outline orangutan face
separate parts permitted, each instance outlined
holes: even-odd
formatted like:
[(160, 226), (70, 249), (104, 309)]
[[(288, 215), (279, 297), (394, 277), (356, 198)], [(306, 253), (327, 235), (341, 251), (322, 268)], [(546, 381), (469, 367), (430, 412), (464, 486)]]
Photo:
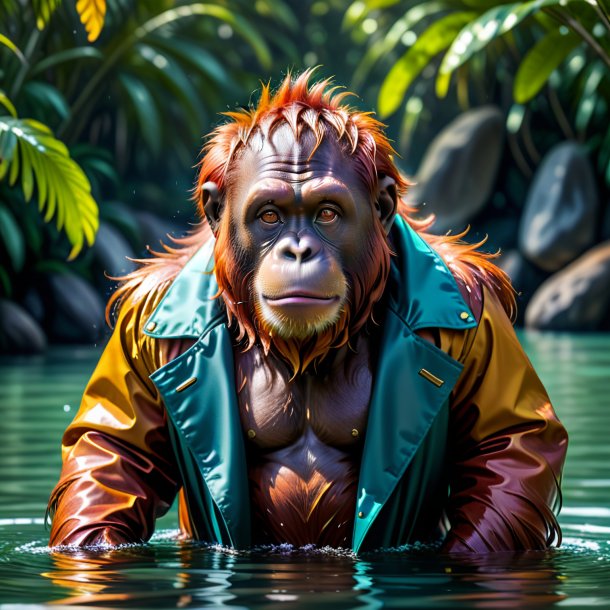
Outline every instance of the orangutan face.
[[(222, 274), (225, 300), (230, 294), (235, 308), (247, 304), (260, 332), (274, 340), (305, 340), (323, 335), (324, 331), (341, 332), (352, 317), (359, 321), (368, 315), (373, 301), (379, 298), (379, 286), (384, 280), (389, 252), (385, 235), (393, 218), (396, 202), (392, 189), (384, 185), (383, 194), (371, 195), (358, 172), (355, 162), (334, 139), (326, 138), (315, 151), (315, 137), (307, 130), (297, 140), (288, 125), (282, 125), (273, 131), (269, 139), (255, 134), (234, 161), (228, 173), (225, 196), (222, 202), (213, 183), (206, 183), (203, 190), (207, 192), (206, 215), (217, 236), (216, 255)], [(236, 309), (238, 320), (243, 320), (240, 308)]]
[(256, 315), (276, 335), (285, 339), (304, 338), (323, 331), (336, 323), (345, 307), (350, 291), (350, 278), (363, 263), (363, 245), (366, 236), (373, 228), (375, 210), (350, 159), (344, 155), (337, 143), (327, 140), (311, 155), (315, 142), (311, 133), (304, 134), (297, 142), (290, 128), (283, 126), (274, 131), (272, 137), (265, 141), (255, 137), (240, 157), (227, 195), (227, 205), (231, 212), (232, 239), (254, 270), (251, 289)]

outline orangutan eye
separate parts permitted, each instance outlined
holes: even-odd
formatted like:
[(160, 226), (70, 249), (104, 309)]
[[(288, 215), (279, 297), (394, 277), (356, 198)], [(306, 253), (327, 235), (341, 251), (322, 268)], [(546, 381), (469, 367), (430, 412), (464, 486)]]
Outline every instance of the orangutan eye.
[(334, 222), (339, 216), (338, 212), (332, 208), (326, 207), (320, 210), (316, 218), (316, 221), (322, 224), (328, 224)]
[(259, 217), (261, 221), (267, 224), (277, 224), (280, 220), (279, 216), (277, 212), (271, 210), (267, 210), (262, 213)]

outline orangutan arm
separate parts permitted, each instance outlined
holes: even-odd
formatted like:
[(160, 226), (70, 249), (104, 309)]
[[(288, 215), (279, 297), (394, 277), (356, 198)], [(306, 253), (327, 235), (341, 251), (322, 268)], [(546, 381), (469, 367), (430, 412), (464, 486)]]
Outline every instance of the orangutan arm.
[(450, 552), (481, 552), (535, 549), (544, 549), (560, 541), (560, 530), (555, 517), (561, 502), (559, 483), (567, 445), (567, 434), (556, 417), (547, 395), (531, 364), (524, 353), (502, 308), (495, 297), (486, 290), (479, 324), (463, 348), (467, 350), (462, 358), (465, 368), (453, 394), (450, 427), (452, 438), (449, 457), (451, 466), (450, 491), (447, 513), (451, 527), (443, 548)]
[(127, 303), (123, 307), (117, 325), (85, 391), (79, 412), (64, 434), (62, 451), (63, 465), (60, 480), (51, 495), (48, 511), (52, 518), (50, 545), (70, 544), (85, 545), (102, 543), (115, 544), (147, 540), (153, 532), (155, 518), (167, 511), (177, 491), (177, 475), (168, 438), (166, 415), (155, 388), (147, 376), (159, 366), (157, 350), (152, 347), (153, 340), (142, 335), (140, 329), (147, 305)]

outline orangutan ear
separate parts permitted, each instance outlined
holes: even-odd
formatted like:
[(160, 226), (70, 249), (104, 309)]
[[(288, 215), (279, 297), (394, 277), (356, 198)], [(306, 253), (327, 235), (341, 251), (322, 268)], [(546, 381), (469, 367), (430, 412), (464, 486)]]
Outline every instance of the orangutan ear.
[(397, 196), (396, 183), (394, 179), (382, 173), (378, 174), (378, 182), (375, 206), (377, 214), (386, 232), (389, 233), (395, 217), (397, 209)]
[(215, 236), (218, 231), (223, 205), (219, 193), (217, 183), (210, 181), (203, 184), (201, 188), (202, 194), (203, 208), (209, 225)]

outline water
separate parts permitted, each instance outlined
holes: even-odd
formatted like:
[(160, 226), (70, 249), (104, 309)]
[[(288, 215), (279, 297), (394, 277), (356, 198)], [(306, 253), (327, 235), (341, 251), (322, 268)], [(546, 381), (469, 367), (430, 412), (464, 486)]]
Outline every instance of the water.
[(0, 610), (52, 604), (56, 607), (229, 608), (283, 609), (288, 608), (436, 608), (610, 607), (610, 408), (610, 335), (583, 335), (523, 334), (522, 341), (548, 389), (559, 415), (570, 432), (571, 442), (564, 480), (564, 507), (560, 517), (565, 541), (559, 550), (467, 558), (442, 558), (427, 550), (371, 554), (357, 558), (348, 553), (279, 547), (241, 554), (176, 541), (176, 512), (161, 519), (157, 534), (150, 544), (96, 552), (51, 553), (46, 546), (47, 534), (43, 522), (45, 503), (59, 473), (61, 433), (74, 415), (82, 390), (100, 352), (95, 349), (56, 348), (43, 358), (0, 360)]

